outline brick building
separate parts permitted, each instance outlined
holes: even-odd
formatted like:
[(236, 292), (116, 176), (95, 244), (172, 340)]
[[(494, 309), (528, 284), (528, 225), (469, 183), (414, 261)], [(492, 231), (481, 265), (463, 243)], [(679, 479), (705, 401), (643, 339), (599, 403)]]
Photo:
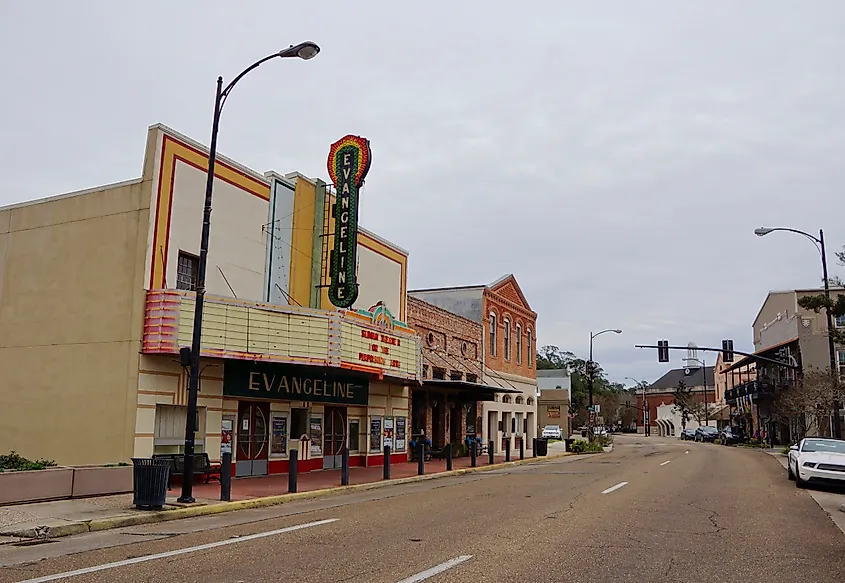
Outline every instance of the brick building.
[[(704, 367), (698, 366), (697, 368), (687, 367), (670, 370), (645, 389), (645, 397), (648, 408), (651, 431), (653, 435), (677, 435), (680, 430), (680, 423), (671, 422), (664, 428), (662, 419), (658, 419), (658, 409), (664, 405), (673, 405), (675, 393), (679, 383), (682, 379), (693, 395), (693, 399), (699, 402), (705, 401), (711, 405), (717, 401), (714, 383), (714, 376), (715, 368), (711, 366)], [(642, 391), (637, 393), (637, 402), (639, 410), (637, 424), (639, 428), (644, 428), (643, 397)], [(698, 425), (695, 421), (689, 421), (687, 428), (695, 429)]]
[(482, 401), (479, 430), (484, 442), (493, 441), (496, 452), (501, 453), (508, 444), (512, 451), (518, 450), (520, 441), (524, 441), (526, 450), (531, 451), (532, 439), (536, 437), (537, 393), (536, 364), (536, 313), (532, 311), (514, 276), (508, 274), (488, 285), (481, 285), (408, 291), (408, 296), (423, 300), (482, 325), (484, 329), (481, 356), (484, 384), (498, 388), (491, 401)]
[(497, 390), (502, 391), (498, 386), (491, 387), (483, 384), (483, 343), (484, 329), (481, 324), (409, 295), (407, 302), (408, 323), (420, 337), (423, 354), (423, 362), (421, 384), (412, 386), (410, 391), (411, 437), (416, 438), (423, 433), (432, 440), (432, 449), (439, 449), (448, 443), (452, 443), (456, 455), (465, 454), (467, 438), (476, 438), (483, 400), (493, 400)]

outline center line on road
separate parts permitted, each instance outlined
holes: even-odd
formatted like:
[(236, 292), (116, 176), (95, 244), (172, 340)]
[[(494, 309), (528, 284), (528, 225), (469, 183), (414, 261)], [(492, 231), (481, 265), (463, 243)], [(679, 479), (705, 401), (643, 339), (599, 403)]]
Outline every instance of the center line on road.
[(471, 559), (473, 555), (463, 555), (421, 572), (408, 578), (402, 580), (397, 583), (418, 583), (457, 566)]
[(143, 556), (71, 571), (21, 581), (18, 583), (44, 583), (115, 568), (195, 552), (267, 537), (331, 523), (339, 519), (327, 519), (279, 529), (224, 540), (176, 550)]
[(628, 484), (627, 480), (626, 482), (621, 482), (603, 491), (602, 490), (602, 494), (606, 494), (610, 493), (627, 485)]
[(672, 462), (670, 461), (672, 460), (667, 460), (660, 464), (660, 466), (664, 466)]

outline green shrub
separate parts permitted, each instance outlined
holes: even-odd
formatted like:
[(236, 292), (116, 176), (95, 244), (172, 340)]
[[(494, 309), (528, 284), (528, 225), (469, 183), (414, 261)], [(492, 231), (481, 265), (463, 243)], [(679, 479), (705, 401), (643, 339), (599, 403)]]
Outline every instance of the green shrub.
[(784, 447), (781, 451), (782, 454), (785, 455), (789, 455), (790, 449), (789, 447)]
[(52, 467), (57, 465), (53, 460), (39, 459), (35, 461), (28, 460), (13, 451), (6, 455), (0, 455), (0, 471), (18, 471), (41, 470), (47, 467)]
[(575, 453), (597, 453), (603, 451), (603, 445), (598, 441), (590, 442), (583, 440), (575, 440), (570, 447), (570, 452)]

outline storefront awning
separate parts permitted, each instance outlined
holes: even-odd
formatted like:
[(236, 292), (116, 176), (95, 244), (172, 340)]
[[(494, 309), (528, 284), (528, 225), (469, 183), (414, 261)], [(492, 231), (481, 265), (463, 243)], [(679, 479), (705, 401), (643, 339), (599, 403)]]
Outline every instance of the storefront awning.
[(422, 382), (422, 388), (439, 389), (444, 389), (449, 392), (457, 395), (461, 400), (468, 401), (478, 400), (479, 401), (494, 401), (494, 393), (522, 394), (522, 391), (515, 389), (470, 382), (462, 380), (434, 379), (427, 379)]

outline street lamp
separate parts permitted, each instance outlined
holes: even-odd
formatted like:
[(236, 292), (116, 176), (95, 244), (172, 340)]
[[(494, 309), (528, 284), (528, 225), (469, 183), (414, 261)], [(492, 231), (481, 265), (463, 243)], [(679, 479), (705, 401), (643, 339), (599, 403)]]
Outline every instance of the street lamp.
[(191, 503), (195, 501), (192, 491), (195, 421), (197, 406), (200, 356), (206, 273), (214, 176), (219, 122), (222, 110), (228, 96), (236, 84), (247, 74), (265, 62), (275, 58), (298, 58), (309, 61), (320, 52), (319, 46), (309, 40), (297, 45), (288, 47), (259, 60), (248, 67), (233, 79), (224, 89), (222, 76), (218, 76), (208, 161), (207, 178), (198, 270), (196, 285), (196, 295), (190, 359), (190, 371), (188, 393), (188, 404), (184, 448), (184, 465), (182, 491), (178, 501), (182, 503)]
[(642, 388), (643, 402), (643, 410), (644, 432), (644, 436), (650, 436), (650, 430), (648, 402), (647, 403), (646, 389), (648, 385), (645, 381), (641, 381), (632, 377), (625, 376), (624, 379), (633, 381)]
[[(813, 242), (817, 249), (820, 253), (823, 273), (824, 291), (827, 300), (826, 311), (826, 317), (828, 332), (829, 366), (831, 375), (835, 375), (836, 367), (836, 354), (834, 340), (831, 334), (833, 327), (833, 319), (830, 304), (830, 292), (823, 230), (819, 228), (819, 236), (817, 237), (806, 232), (800, 230), (788, 228), (775, 228), (759, 227), (753, 231), (759, 238), (776, 231), (782, 231), (794, 233), (804, 236)], [(834, 401), (833, 408), (833, 433), (835, 438), (841, 439), (840, 407), (838, 401)]]
[(591, 333), (590, 340), (589, 359), (587, 365), (587, 375), (589, 399), (590, 413), (588, 420), (589, 434), (589, 440), (592, 441), (593, 437), (592, 424), (593, 414), (593, 340), (600, 335), (611, 332), (618, 334), (622, 333), (622, 329), (606, 329), (596, 333)]

